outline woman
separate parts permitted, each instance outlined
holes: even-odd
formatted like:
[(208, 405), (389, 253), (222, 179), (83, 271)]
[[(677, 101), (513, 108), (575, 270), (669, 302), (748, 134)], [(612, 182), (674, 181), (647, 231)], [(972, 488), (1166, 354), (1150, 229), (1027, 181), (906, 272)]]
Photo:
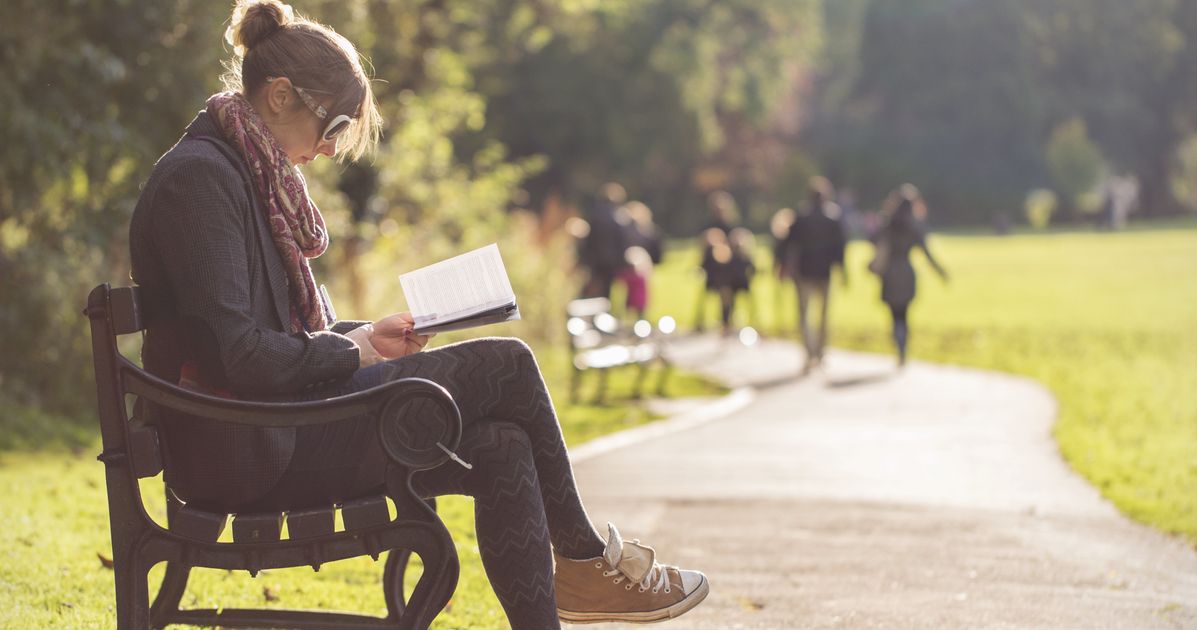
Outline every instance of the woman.
[(916, 292), (916, 277), (910, 258), (910, 251), (916, 247), (920, 248), (936, 272), (946, 281), (948, 273), (937, 261), (928, 249), (922, 221), (927, 211), (918, 189), (911, 184), (905, 184), (890, 195), (884, 210), (885, 222), (875, 239), (876, 253), (869, 269), (881, 276), (882, 284), (882, 299), (890, 309), (893, 320), (892, 334), (898, 354), (899, 367), (906, 362), (908, 331), (907, 312)]
[[(424, 496), (463, 494), (475, 497), (479, 547), (488, 576), (513, 628), (558, 628), (559, 619), (640, 620), (663, 611), (674, 616), (700, 603), (709, 589), (703, 574), (656, 564), (648, 547), (622, 542), (613, 527), (606, 542), (592, 526), (579, 497), (555, 412), (534, 357), (524, 343), (513, 339), (483, 339), (421, 352), (429, 338), (413, 333), (411, 315), (402, 312), (373, 322), (336, 321), (317, 287), (307, 259), (321, 254), (329, 244), (321, 215), (309, 197), (298, 166), (342, 152), (356, 158), (378, 141), (380, 120), (370, 85), (352, 44), (324, 26), (301, 17), (276, 0), (242, 1), (234, 10), (227, 36), (237, 53), (225, 79), (228, 91), (212, 96), (178, 143), (158, 161), (137, 204), (130, 229), (133, 276), (161, 315), (146, 335), (142, 353), (146, 369), (162, 377), (217, 395), (259, 400), (299, 400), (341, 395), (412, 375), (427, 378), (446, 386), (461, 407), (464, 429), (458, 454), (473, 465), (472, 471), (452, 463), (414, 475), (414, 486)], [(384, 486), (385, 457), (367, 418), (301, 429), (258, 429), (196, 422), (161, 414), (171, 486), (189, 502), (231, 512), (327, 505)]]

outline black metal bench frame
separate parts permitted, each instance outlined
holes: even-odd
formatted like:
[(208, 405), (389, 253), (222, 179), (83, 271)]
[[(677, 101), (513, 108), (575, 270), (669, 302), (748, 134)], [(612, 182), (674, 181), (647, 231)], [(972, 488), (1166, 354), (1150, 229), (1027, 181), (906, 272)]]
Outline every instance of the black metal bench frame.
[(609, 369), (637, 364), (639, 368), (632, 394), (634, 398), (640, 398), (649, 367), (658, 362), (662, 367), (656, 390), (656, 394), (663, 397), (667, 378), (672, 366), (665, 354), (664, 346), (667, 334), (644, 319), (636, 323), (645, 329), (638, 331), (623, 326), (611, 312), (611, 303), (606, 297), (575, 299), (567, 305), (567, 330), (570, 340), (572, 372), (570, 386), (570, 401), (577, 402), (582, 372), (598, 369), (600, 375), (594, 402), (599, 405), (605, 398)]
[[(421, 500), (411, 488), (411, 473), (444, 464), (460, 439), (462, 417), (449, 392), (429, 380), (414, 378), (402, 379), (347, 396), (304, 403), (270, 403), (229, 400), (188, 391), (145, 372), (118, 352), (117, 337), (144, 331), (147, 323), (138, 287), (111, 288), (104, 283), (91, 291), (84, 314), (90, 319), (103, 450), (98, 459), (105, 464), (115, 578), (117, 625), (120, 630), (164, 627), (168, 624), (316, 629), (427, 628), (449, 600), (458, 582), (459, 566), (453, 541), (430, 501)], [(164, 467), (156, 428), (131, 420), (126, 400), (129, 395), (204, 419), (262, 427), (295, 427), (327, 423), (368, 414), (377, 418), (381, 442), (390, 459), (385, 490), (397, 507), (397, 519), (391, 521), (385, 496), (362, 497), (340, 505), (346, 531), (334, 532), (335, 507), (286, 513), (240, 514), (233, 516), (233, 542), (218, 542), (229, 516), (187, 506), (166, 487), (168, 525), (165, 529), (148, 516), (137, 480), (157, 475)], [(383, 580), (387, 617), (321, 611), (264, 609), (178, 609), (192, 567), (257, 571), (309, 565), (318, 570), (322, 563), (369, 554), (376, 560), (382, 551), (388, 551)], [(414, 419), (401, 415), (407, 404), (423, 398), (444, 412), (420, 417), (421, 430), (434, 432), (425, 445), (412, 445), (402, 425)], [(412, 552), (419, 556), (425, 568), (408, 602), (404, 598), (404, 575)], [(168, 563), (162, 584), (151, 606), (148, 593), (148, 571), (159, 562)], [(290, 537), (279, 539), (284, 518)]]

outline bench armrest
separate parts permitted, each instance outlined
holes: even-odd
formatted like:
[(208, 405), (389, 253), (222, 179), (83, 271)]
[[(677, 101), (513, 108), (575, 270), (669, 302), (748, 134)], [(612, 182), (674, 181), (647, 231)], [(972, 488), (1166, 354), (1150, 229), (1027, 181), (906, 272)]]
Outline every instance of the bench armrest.
[[(421, 469), (433, 467), (446, 461), (459, 442), (461, 434), (461, 414), (453, 398), (445, 388), (430, 380), (415, 377), (399, 379), (356, 393), (315, 401), (293, 402), (262, 402), (225, 399), (187, 390), (139, 369), (130, 363), (122, 366), (121, 373), (125, 391), (172, 410), (215, 421), (265, 428), (299, 427), (323, 424), (368, 415), (377, 418), (382, 445), (391, 459), (408, 468)], [(416, 431), (416, 419), (404, 417), (403, 411), (412, 401), (426, 400), (439, 407), (442, 413), (420, 417)]]

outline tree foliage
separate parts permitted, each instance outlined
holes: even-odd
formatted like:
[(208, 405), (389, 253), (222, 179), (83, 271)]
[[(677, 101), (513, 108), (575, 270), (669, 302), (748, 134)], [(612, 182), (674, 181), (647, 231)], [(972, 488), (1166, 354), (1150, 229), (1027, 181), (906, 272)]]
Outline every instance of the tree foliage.
[[(902, 181), (915, 181), (925, 192), (938, 221), (980, 223), (995, 214), (1017, 214), (1029, 189), (1053, 186), (1068, 209), (1103, 159), (1112, 172), (1137, 175), (1148, 212), (1174, 212), (1178, 179), (1193, 171), (1197, 100), (1197, 0), (607, 0), (299, 0), (295, 7), (347, 35), (371, 62), (387, 131), (375, 158), (352, 166), (322, 162), (309, 167), (309, 180), (339, 244), (316, 264), (319, 272), (359, 307), (394, 280), (362, 277), (357, 257), (373, 249), (394, 256), (396, 272), (496, 239), (516, 255), (513, 276), (530, 291), (558, 286), (525, 315), (538, 323), (528, 334), (545, 334), (569, 292), (559, 252), (522, 212), (583, 205), (603, 181), (617, 180), (650, 206), (668, 234), (690, 235), (704, 222), (706, 194), (728, 189), (757, 228), (776, 207), (799, 204), (807, 174), (822, 173), (855, 190), (867, 208)], [(192, 0), (11, 0), (0, 4), (0, 133), (7, 143), (0, 164), (0, 321), (11, 332), (0, 355), (0, 400), (74, 414), (91, 406), (86, 336), (77, 311), (88, 288), (103, 279), (119, 283), (128, 273), (126, 226), (142, 180), (218, 83), (229, 4)], [(1194, 203), (1190, 185), (1180, 188), (1185, 203)]]
[(1142, 204), (1149, 213), (1165, 214), (1178, 210), (1172, 184), (1181, 145), (1193, 132), (1197, 98), (1197, 3), (1190, 0), (1001, 0), (986, 2), (959, 0), (916, 0), (901, 3), (868, 2), (858, 21), (839, 21), (828, 37), (860, 41), (856, 55), (842, 55), (830, 61), (853, 77), (851, 89), (839, 88), (836, 99), (820, 101), (819, 125), (809, 133), (825, 167), (875, 200), (903, 179), (919, 183), (943, 220), (958, 223), (983, 221), (1015, 206), (1028, 189), (1054, 181), (1045, 150), (1054, 130), (1071, 119), (1081, 120), (1097, 148), (1115, 171), (1133, 174), (1141, 181)]

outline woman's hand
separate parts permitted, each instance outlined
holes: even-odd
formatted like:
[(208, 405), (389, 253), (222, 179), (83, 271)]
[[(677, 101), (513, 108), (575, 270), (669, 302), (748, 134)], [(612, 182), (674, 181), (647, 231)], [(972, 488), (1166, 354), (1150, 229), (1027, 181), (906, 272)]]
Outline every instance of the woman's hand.
[(373, 334), (371, 342), (378, 353), (388, 360), (420, 352), (434, 334), (420, 335), (413, 332), (414, 326), (414, 321), (410, 313), (405, 312), (388, 316), (373, 323)]

